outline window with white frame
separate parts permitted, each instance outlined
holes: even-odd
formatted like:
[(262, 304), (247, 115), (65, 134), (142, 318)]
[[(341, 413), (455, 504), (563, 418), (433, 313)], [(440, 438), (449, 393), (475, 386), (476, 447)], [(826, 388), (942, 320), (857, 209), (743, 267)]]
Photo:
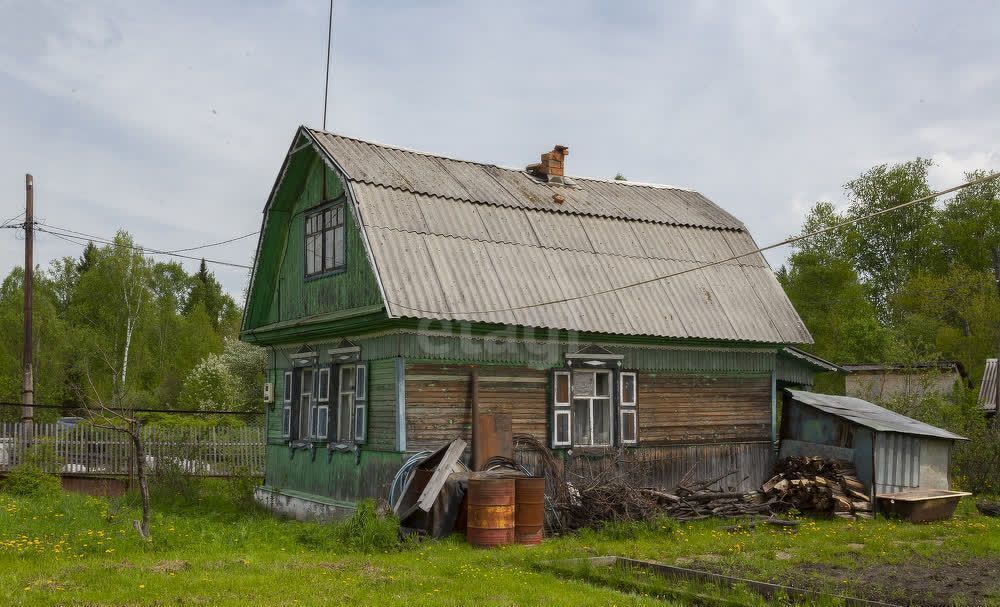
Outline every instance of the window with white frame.
[(343, 269), (345, 265), (345, 206), (343, 202), (325, 206), (325, 207), (305, 215), (304, 246), (305, 262), (305, 277), (312, 277)]
[(555, 447), (582, 447), (638, 444), (637, 409), (637, 374), (631, 371), (625, 372), (603, 369), (559, 369), (552, 372), (552, 396), (551, 445)]
[(619, 420), (620, 440), (622, 444), (637, 444), (638, 440), (637, 425), (637, 376), (635, 372), (621, 372), (619, 376)]
[(354, 365), (340, 365), (339, 370), (337, 414), (337, 440), (341, 442), (350, 442), (352, 435), (352, 416), (354, 407), (356, 391), (356, 373)]
[(607, 446), (612, 444), (612, 410), (611, 387), (612, 379), (610, 370), (573, 370), (572, 375), (572, 392), (573, 444), (577, 446)]
[(327, 438), (329, 421), (328, 417), (329, 413), (329, 394), (330, 370), (327, 366), (318, 370), (317, 375), (316, 398), (310, 409), (310, 433), (313, 438)]
[(284, 374), (283, 391), (283, 402), (281, 422), (281, 432), (283, 437), (288, 437), (291, 431), (292, 403), (292, 372), (287, 370)]
[(300, 383), (299, 390), (299, 438), (308, 438), (314, 436), (313, 432), (314, 428), (314, 402), (313, 398), (314, 386), (314, 371), (310, 368), (302, 368), (299, 378)]

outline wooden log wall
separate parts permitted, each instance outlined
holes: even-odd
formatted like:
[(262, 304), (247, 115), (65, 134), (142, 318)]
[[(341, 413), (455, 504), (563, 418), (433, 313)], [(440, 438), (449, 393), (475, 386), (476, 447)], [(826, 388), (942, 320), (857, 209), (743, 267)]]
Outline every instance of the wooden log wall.
[(711, 377), (656, 373), (640, 373), (638, 379), (638, 416), (640, 444), (647, 446), (682, 443), (691, 443), (768, 441), (770, 436), (770, 377), (728, 376)]
[[(409, 450), (436, 449), (443, 443), (455, 438), (471, 441), (471, 365), (453, 365), (437, 363), (408, 363), (406, 367), (406, 389), (407, 445)], [(547, 389), (548, 375), (546, 371), (521, 367), (479, 366), (480, 385), (479, 389), (481, 413), (509, 413), (512, 417), (513, 433), (529, 433), (544, 438), (547, 430)]]
[[(638, 378), (638, 416), (640, 444), (644, 446), (709, 443), (768, 441), (770, 436), (770, 376), (701, 376), (682, 374), (640, 372)], [(471, 365), (460, 365), (423, 362), (406, 364), (407, 440), (409, 450), (432, 449), (457, 436), (471, 441)], [(548, 371), (507, 366), (480, 366), (480, 405), (483, 413), (511, 413), (514, 433), (530, 433), (543, 440), (548, 441)]]

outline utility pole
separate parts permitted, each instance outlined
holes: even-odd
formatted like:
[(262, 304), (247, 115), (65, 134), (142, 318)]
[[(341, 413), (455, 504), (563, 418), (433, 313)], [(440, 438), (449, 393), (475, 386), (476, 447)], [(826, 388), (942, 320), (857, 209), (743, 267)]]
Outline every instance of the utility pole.
[(27, 434), (31, 435), (33, 419), (33, 364), (32, 313), (33, 291), (33, 178), (31, 174), (26, 174), (25, 178), (26, 194), (25, 219), (24, 227), (25, 231), (24, 299), (24, 333), (22, 407), (22, 423)]

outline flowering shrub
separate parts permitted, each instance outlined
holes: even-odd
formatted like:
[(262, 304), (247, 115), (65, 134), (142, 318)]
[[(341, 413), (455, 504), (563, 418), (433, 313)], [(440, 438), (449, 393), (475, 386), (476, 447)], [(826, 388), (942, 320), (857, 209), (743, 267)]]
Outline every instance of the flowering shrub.
[(214, 411), (225, 410), (232, 406), (237, 400), (237, 383), (223, 357), (215, 354), (209, 354), (194, 367), (185, 380), (179, 396), (179, 401), (182, 406), (207, 411)]

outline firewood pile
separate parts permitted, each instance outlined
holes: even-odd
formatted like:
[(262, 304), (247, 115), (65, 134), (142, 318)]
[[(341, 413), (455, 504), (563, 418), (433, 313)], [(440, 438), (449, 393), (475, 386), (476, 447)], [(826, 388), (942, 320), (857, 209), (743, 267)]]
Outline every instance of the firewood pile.
[(767, 504), (773, 504), (780, 509), (794, 508), (803, 512), (832, 513), (843, 518), (870, 517), (872, 504), (863, 484), (857, 479), (854, 465), (846, 461), (825, 460), (819, 457), (789, 457), (780, 461), (776, 467), (777, 474), (763, 484), (761, 489)]
[[(792, 457), (781, 460), (776, 467), (776, 474), (756, 491), (738, 490), (741, 483), (733, 471), (715, 478), (698, 480), (694, 478), (695, 468), (689, 470), (674, 489), (668, 491), (650, 487), (640, 479), (648, 478), (647, 469), (654, 461), (631, 461), (627, 467), (613, 466), (592, 469), (586, 474), (569, 472), (542, 443), (525, 436), (516, 436), (515, 444), (538, 452), (548, 481), (546, 504), (546, 524), (551, 531), (564, 531), (599, 526), (608, 522), (648, 520), (657, 516), (667, 516), (682, 521), (702, 520), (712, 517), (757, 519), (766, 524), (781, 523), (773, 516), (794, 508), (802, 512), (831, 513), (845, 518), (870, 517), (872, 506), (851, 462), (824, 460), (818, 457)], [(624, 462), (624, 453), (619, 453), (615, 461)]]

